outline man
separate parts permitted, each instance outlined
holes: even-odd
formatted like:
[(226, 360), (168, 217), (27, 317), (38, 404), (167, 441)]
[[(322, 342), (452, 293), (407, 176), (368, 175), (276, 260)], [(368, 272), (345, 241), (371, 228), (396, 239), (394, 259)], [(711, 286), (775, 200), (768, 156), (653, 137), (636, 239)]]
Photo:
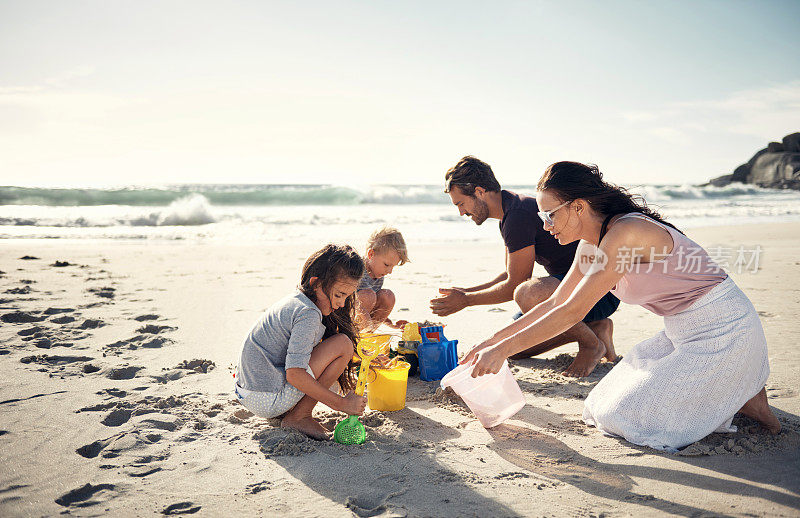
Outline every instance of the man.
[[(439, 288), (440, 297), (431, 300), (431, 308), (437, 316), (447, 316), (469, 306), (495, 304), (514, 300), (525, 313), (552, 295), (572, 265), (578, 243), (561, 246), (549, 232), (544, 230), (535, 198), (519, 195), (501, 188), (489, 165), (472, 156), (466, 156), (447, 172), (445, 190), (462, 216), (467, 215), (479, 226), (489, 218), (500, 220), (499, 226), (506, 248), (506, 270), (491, 281), (469, 288)], [(518, 359), (540, 354), (567, 343), (578, 342), (579, 351), (574, 361), (563, 373), (578, 377), (588, 376), (603, 357), (615, 362), (617, 358), (612, 341), (613, 324), (608, 317), (618, 308), (619, 300), (608, 292), (581, 322), (556, 337), (531, 347), (511, 358)], [(540, 263), (549, 275), (545, 277), (531, 278), (535, 261)]]

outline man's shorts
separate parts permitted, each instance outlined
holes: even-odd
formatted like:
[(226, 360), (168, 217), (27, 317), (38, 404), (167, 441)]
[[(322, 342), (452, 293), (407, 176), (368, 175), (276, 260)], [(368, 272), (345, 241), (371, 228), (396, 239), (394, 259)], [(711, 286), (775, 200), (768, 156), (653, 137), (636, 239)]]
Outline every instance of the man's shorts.
[[(612, 315), (617, 309), (621, 301), (615, 296), (609, 292), (608, 292), (594, 305), (583, 319), (583, 322), (588, 323), (605, 319)], [(567, 274), (562, 274), (560, 275), (551, 275), (561, 281), (562, 281)]]

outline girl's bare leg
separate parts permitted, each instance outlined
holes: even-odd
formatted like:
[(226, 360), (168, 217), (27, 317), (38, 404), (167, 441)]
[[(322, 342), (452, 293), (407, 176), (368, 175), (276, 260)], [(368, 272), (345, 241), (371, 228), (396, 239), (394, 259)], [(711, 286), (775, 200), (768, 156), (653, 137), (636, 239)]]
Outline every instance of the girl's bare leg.
[[(325, 387), (331, 387), (342, 373), (353, 355), (353, 344), (347, 336), (340, 334), (324, 340), (313, 349), (309, 364), (317, 381)], [(284, 416), (281, 422), (281, 427), (295, 429), (315, 439), (324, 440), (329, 438), (329, 431), (320, 424), (317, 420), (312, 417), (313, 410), (318, 401), (306, 395)]]

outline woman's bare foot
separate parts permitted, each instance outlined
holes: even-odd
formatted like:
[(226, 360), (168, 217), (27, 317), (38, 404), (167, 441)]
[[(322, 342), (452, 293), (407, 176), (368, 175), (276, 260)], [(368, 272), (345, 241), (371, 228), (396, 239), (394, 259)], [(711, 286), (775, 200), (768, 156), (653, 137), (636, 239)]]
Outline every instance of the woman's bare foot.
[(314, 439), (321, 440), (329, 440), (330, 432), (325, 428), (318, 421), (312, 417), (308, 416), (296, 418), (286, 416), (281, 422), (281, 428), (294, 429)]
[(613, 340), (613, 321), (608, 318), (607, 318), (587, 324), (603, 343), (605, 345), (606, 349), (604, 356), (609, 362), (616, 362), (619, 358), (615, 351)]
[(606, 353), (606, 348), (604, 344), (601, 340), (597, 339), (593, 345), (591, 342), (587, 344), (579, 342), (579, 350), (574, 360), (563, 372), (564, 375), (575, 377), (585, 377), (589, 375)]
[(756, 420), (771, 433), (775, 434), (779, 433), (781, 429), (781, 425), (777, 418), (769, 407), (766, 394), (765, 388), (762, 388), (760, 392), (746, 403), (738, 412)]

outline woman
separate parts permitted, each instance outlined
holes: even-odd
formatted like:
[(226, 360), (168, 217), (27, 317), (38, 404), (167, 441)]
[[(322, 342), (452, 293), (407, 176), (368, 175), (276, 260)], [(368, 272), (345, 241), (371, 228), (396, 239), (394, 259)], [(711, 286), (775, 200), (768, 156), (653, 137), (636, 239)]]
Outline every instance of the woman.
[(752, 303), (701, 247), (619, 187), (606, 183), (596, 167), (573, 162), (559, 162), (550, 166), (538, 183), (537, 199), (545, 227), (562, 245), (581, 240), (571, 270), (551, 297), (473, 349), (461, 362), (474, 362), (473, 376), (497, 372), (507, 357), (559, 334), (576, 322), (609, 290), (624, 302), (638, 304), (665, 318), (665, 330), (635, 346), (589, 394), (583, 412), (584, 421), (607, 433), (621, 436), (633, 443), (673, 452), (716, 431), (734, 431), (730, 422), (737, 411), (758, 420), (771, 433), (779, 433), (781, 425), (769, 408), (764, 387), (769, 372), (766, 341), (760, 321)]

